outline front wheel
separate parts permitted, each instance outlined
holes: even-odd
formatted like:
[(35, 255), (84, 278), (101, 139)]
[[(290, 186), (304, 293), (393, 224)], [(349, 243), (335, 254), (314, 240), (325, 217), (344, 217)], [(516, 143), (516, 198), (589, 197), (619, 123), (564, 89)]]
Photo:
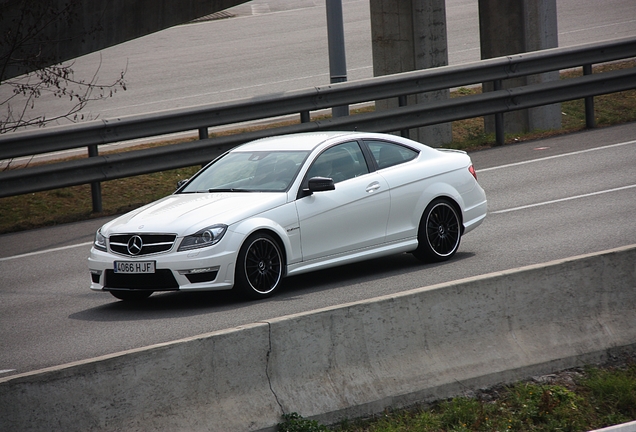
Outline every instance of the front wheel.
[(252, 299), (260, 299), (270, 297), (280, 284), (283, 273), (283, 260), (281, 251), (279, 245), (273, 237), (264, 233), (257, 233), (247, 238), (239, 252), (235, 275), (235, 286), (238, 291), (246, 297)]
[(427, 206), (420, 222), (418, 233), (418, 247), (413, 253), (419, 260), (430, 262), (441, 262), (450, 259), (457, 251), (460, 243), (461, 235), (461, 221), (455, 208), (449, 201), (442, 199), (438, 199), (433, 201)]

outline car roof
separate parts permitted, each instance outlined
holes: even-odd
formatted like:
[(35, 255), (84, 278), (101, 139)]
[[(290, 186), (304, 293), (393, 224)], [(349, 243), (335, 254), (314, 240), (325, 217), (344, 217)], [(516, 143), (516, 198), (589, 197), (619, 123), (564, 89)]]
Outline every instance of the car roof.
[(395, 135), (391, 135), (383, 133), (353, 131), (322, 131), (318, 132), (310, 132), (273, 136), (260, 139), (244, 144), (232, 150), (233, 152), (238, 151), (246, 151), (250, 152), (255, 151), (312, 151), (322, 145), (328, 146), (334, 142), (342, 142), (344, 138), (350, 140), (359, 139), (375, 139), (387, 141), (417, 149), (418, 152), (424, 152), (430, 156), (435, 155), (439, 156), (441, 154), (438, 150), (412, 140)]
[(326, 131), (322, 132), (301, 133), (268, 137), (253, 141), (236, 148), (235, 151), (258, 151), (291, 150), (302, 150), (311, 151), (329, 139), (350, 135), (356, 135), (355, 132), (344, 132)]

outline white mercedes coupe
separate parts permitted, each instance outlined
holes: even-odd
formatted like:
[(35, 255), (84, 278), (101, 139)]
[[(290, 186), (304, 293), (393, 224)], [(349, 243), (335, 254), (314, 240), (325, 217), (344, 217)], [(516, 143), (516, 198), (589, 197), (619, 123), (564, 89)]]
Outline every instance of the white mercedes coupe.
[(258, 299), (271, 296), (280, 285), (283, 277), (387, 255), (407, 252), (424, 261), (437, 262), (451, 258), (458, 249), (461, 237), (481, 224), (487, 214), (487, 200), (468, 155), (462, 151), (432, 148), (411, 140), (392, 135), (357, 132), (321, 132), (270, 137), (239, 146), (217, 158), (183, 184), (171, 195), (115, 219), (98, 229), (88, 260), (93, 290), (109, 292), (118, 299), (138, 301), (160, 291), (235, 290), (245, 298)]

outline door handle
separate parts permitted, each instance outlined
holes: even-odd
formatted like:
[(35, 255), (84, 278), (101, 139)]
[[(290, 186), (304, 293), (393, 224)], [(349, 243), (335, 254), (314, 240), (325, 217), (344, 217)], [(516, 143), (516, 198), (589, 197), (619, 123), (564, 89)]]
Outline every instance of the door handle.
[(373, 182), (367, 186), (366, 191), (368, 193), (372, 193), (379, 189), (380, 189), (381, 186), (379, 182)]

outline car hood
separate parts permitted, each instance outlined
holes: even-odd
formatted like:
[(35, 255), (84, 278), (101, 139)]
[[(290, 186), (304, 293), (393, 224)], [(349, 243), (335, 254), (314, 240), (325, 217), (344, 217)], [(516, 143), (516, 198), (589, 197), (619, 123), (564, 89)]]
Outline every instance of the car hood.
[(117, 218), (102, 227), (102, 235), (108, 236), (118, 233), (175, 233), (179, 235), (188, 235), (208, 226), (216, 224), (223, 224), (230, 225), (246, 218), (279, 206), (286, 202), (287, 195), (283, 193), (247, 193), (243, 192), (235, 193), (208, 193), (174, 194), (154, 202)]

